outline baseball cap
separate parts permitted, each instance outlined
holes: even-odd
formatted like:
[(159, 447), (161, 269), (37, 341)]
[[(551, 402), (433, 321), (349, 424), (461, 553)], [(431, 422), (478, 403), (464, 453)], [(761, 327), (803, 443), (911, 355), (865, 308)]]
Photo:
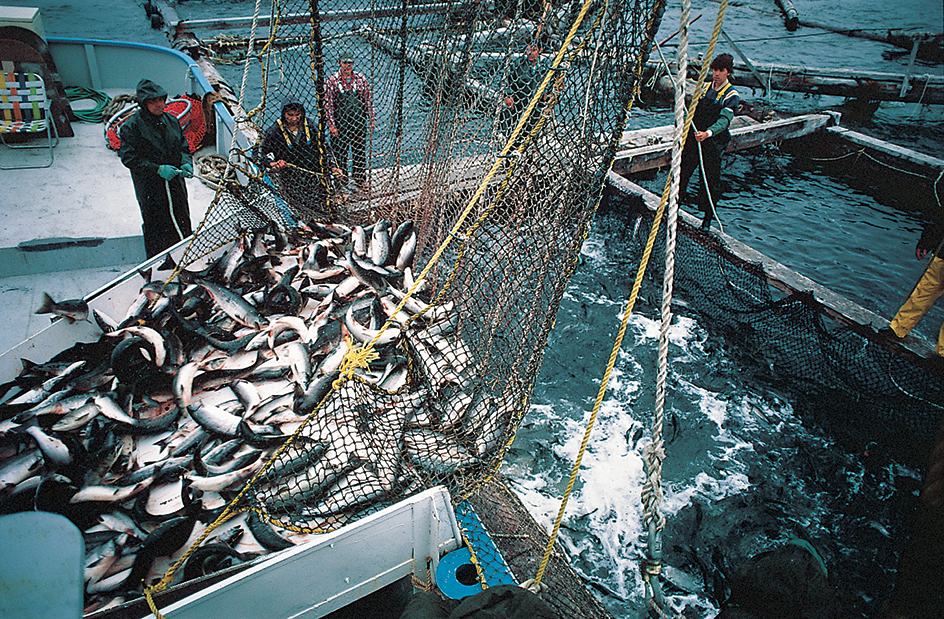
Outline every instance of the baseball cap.
[(340, 56), (339, 61), (345, 63), (349, 62), (353, 62), (353, 56), (349, 50), (344, 50)]

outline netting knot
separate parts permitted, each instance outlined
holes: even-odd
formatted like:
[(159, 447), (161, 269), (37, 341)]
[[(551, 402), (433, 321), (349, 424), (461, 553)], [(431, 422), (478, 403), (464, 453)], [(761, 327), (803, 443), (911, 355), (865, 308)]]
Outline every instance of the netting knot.
[(372, 347), (366, 346), (355, 346), (349, 348), (344, 357), (339, 369), (341, 376), (345, 379), (349, 379), (358, 368), (367, 368), (370, 363), (378, 359), (379, 355)]
[(549, 591), (549, 587), (545, 583), (536, 581), (536, 579), (532, 578), (520, 583), (519, 586), (531, 592), (540, 597), (545, 592)]

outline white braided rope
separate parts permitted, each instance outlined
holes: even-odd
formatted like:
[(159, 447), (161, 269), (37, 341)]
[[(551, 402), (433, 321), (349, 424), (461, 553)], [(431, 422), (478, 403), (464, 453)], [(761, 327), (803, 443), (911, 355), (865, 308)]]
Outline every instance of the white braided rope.
[(661, 530), (666, 522), (660, 508), (663, 497), (661, 486), (662, 463), (665, 457), (663, 437), (664, 413), (667, 375), (668, 331), (671, 321), (671, 302), (673, 294), (674, 256), (676, 241), (683, 131), (687, 109), (685, 103), (684, 89), (687, 70), (687, 53), (691, 4), (689, 0), (683, 0), (679, 34), (678, 61), (678, 77), (675, 81), (675, 132), (673, 142), (670, 187), (666, 226), (665, 266), (657, 367), (657, 378), (651, 442), (645, 451), (647, 478), (643, 490), (643, 501), (645, 505), (644, 524), (648, 527), (653, 523), (656, 530)]
[(647, 476), (642, 489), (642, 501), (644, 505), (643, 523), (648, 532), (647, 551), (648, 560), (645, 566), (646, 597), (647, 607), (664, 619), (678, 615), (664, 598), (659, 581), (661, 569), (661, 531), (665, 524), (665, 517), (660, 508), (664, 495), (661, 486), (662, 464), (665, 458), (663, 435), (668, 349), (668, 331), (671, 321), (671, 303), (673, 291), (674, 265), (678, 209), (678, 194), (680, 183), (680, 166), (686, 115), (684, 86), (687, 69), (687, 54), (691, 4), (690, 0), (683, 0), (679, 32), (678, 63), (678, 78), (675, 83), (675, 125), (666, 227), (665, 266), (657, 367), (657, 381), (650, 443), (643, 449)]
[(238, 101), (240, 109), (244, 109), (244, 104), (247, 85), (250, 62), (254, 52), (254, 43), (258, 24), (258, 20), (260, 12), (261, 0), (256, 0), (252, 23), (249, 38), (248, 47), (241, 83), (239, 97)]

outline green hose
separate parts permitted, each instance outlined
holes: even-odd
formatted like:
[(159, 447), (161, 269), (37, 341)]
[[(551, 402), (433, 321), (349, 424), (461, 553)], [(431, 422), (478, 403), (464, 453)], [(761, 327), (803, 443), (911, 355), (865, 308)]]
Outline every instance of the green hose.
[(103, 121), (103, 111), (112, 99), (106, 93), (83, 87), (67, 87), (65, 90), (67, 98), (71, 101), (89, 99), (95, 101), (96, 105), (93, 109), (89, 110), (74, 111), (76, 118), (81, 121), (91, 123), (99, 123)]

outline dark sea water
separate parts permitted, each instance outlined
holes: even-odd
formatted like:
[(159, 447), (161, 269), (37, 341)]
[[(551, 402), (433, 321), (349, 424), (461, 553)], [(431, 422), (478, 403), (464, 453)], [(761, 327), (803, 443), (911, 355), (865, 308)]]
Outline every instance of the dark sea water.
[[(810, 402), (799, 403), (758, 377), (761, 369), (751, 364), (680, 298), (670, 332), (664, 510), (669, 521), (664, 536), (667, 562), (702, 585), (701, 591), (686, 592), (667, 586), (673, 604), (690, 617), (714, 617), (721, 594), (712, 583), (715, 574), (729, 572), (748, 556), (797, 536), (807, 538), (823, 553), (848, 617), (877, 617), (892, 588), (900, 549), (906, 539), (921, 469), (862, 450), (851, 450), (810, 420)], [(886, 318), (893, 315), (922, 271), (913, 251), (923, 223), (920, 213), (904, 212), (772, 147), (737, 155), (726, 161), (724, 175), (728, 185), (718, 216), (727, 233)], [(637, 267), (624, 253), (628, 238), (641, 232), (617, 203), (599, 211), (551, 335), (531, 406), (503, 469), (537, 520), (549, 527), (558, 508)], [(640, 567), (644, 543), (639, 492), (644, 476), (641, 453), (646, 444), (653, 405), (660, 289), (649, 282), (636, 307), (559, 538), (578, 569), (616, 617), (638, 617), (643, 607)], [(806, 28), (789, 33), (773, 0), (731, 3), (723, 28), (751, 60), (817, 67), (848, 68), (905, 73), (908, 54), (884, 44)], [(5, 4), (42, 7), (47, 35), (132, 40), (166, 45), (165, 35), (149, 28), (140, 4), (131, 1), (9, 2)], [(801, 19), (847, 28), (944, 32), (941, 0), (917, 0), (895, 3), (879, 0), (795, 0)], [(938, 106), (883, 104), (870, 119), (842, 121), (845, 126), (944, 159), (944, 111)], [(181, 1), (176, 8), (183, 18), (252, 15), (253, 1)], [(841, 99), (782, 93), (761, 102), (786, 111), (804, 112), (837, 107)], [(704, 50), (720, 4), (696, 0), (691, 16), (704, 15), (693, 27), (692, 54)], [(630, 127), (669, 124), (672, 118), (658, 110), (639, 109)], [(944, 318), (942, 308), (932, 310), (916, 331), (933, 339)], [(671, 1), (658, 37), (663, 40), (677, 28), (681, 4)], [(235, 89), (240, 85), (241, 66), (220, 67)], [(913, 73), (942, 73), (942, 67), (918, 62)], [(648, 186), (661, 194), (660, 178)], [(717, 52), (734, 52), (722, 41)], [(825, 401), (815, 413), (829, 414)]]

